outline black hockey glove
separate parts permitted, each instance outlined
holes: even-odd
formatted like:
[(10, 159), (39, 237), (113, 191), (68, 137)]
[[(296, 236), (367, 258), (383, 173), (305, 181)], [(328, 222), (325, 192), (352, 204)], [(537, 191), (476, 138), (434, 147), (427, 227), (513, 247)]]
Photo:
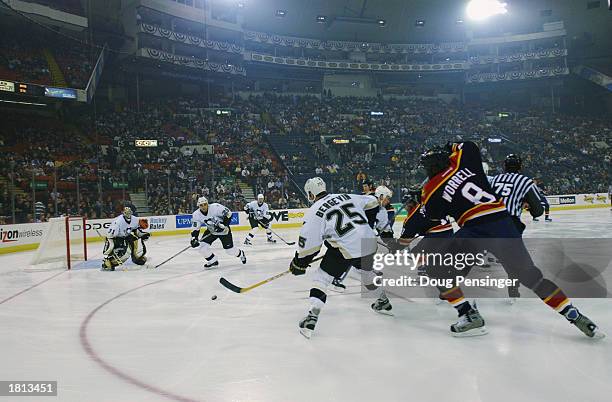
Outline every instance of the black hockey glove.
[(191, 241), (190, 243), (192, 248), (197, 248), (200, 244), (197, 238), (198, 237), (192, 237)]
[(402, 250), (407, 247), (401, 244), (400, 244), (399, 240), (394, 238), (383, 238), (382, 240), (383, 242), (388, 248), (389, 253), (393, 254), (398, 251)]
[(296, 253), (290, 264), (290, 265), (289, 269), (292, 274), (297, 276), (300, 275), (304, 275), (306, 272), (307, 267), (310, 265), (303, 260), (301, 262), (297, 252)]
[(151, 237), (151, 233), (145, 232), (144, 231), (140, 237), (143, 240), (141, 241), (145, 241), (147, 240)]

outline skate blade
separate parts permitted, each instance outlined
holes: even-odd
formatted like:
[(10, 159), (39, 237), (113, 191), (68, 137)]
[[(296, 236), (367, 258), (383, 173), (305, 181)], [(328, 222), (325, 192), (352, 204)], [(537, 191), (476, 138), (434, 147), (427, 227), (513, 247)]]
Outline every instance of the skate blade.
[(299, 328), (299, 330), (300, 334), (306, 338), (306, 339), (310, 339), (312, 335), (313, 330), (312, 330), (305, 328)]
[(515, 297), (510, 297), (507, 301), (509, 305), (512, 305), (516, 304), (517, 300), (517, 298)]
[(390, 316), (394, 316), (392, 310), (378, 310), (370, 309), (374, 312), (381, 315)]
[(488, 334), (488, 331), (485, 326), (477, 328), (468, 331), (459, 333), (454, 332), (450, 332), (452, 336), (457, 338), (468, 337), (480, 336)]
[(598, 329), (596, 329), (592, 338), (593, 339), (602, 339), (606, 337), (607, 336), (606, 333)]
[(329, 290), (334, 292), (337, 293), (343, 293), (347, 290), (343, 288), (330, 287), (332, 288), (329, 288)]

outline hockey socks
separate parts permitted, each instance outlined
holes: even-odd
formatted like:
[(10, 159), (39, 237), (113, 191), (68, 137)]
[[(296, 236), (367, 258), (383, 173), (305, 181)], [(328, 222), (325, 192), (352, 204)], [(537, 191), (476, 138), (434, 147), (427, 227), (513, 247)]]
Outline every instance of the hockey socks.
[(466, 300), (465, 300), (463, 292), (460, 287), (456, 286), (450, 289), (447, 289), (443, 287), (439, 287), (440, 293), (440, 299), (448, 301), (458, 312), (460, 315), (464, 314), (471, 309), (470, 303)]

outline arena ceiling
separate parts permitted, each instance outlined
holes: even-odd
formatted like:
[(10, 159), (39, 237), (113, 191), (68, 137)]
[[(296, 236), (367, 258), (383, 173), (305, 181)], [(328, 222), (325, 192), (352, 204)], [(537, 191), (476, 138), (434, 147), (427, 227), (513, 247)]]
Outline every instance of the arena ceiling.
[[(464, 40), (466, 36), (483, 34), (492, 35), (507, 33), (524, 33), (542, 30), (542, 23), (564, 20), (569, 38), (592, 37), (602, 52), (612, 49), (612, 11), (608, 11), (608, 0), (601, 0), (598, 8), (588, 8), (587, 4), (594, 0), (508, 0), (508, 14), (479, 23), (469, 21), (464, 14), (468, 0), (260, 0), (243, 0), (244, 8), (242, 13), (246, 29), (286, 35), (332, 40), (345, 40), (369, 42), (412, 43), (455, 41)], [(320, 15), (328, 17), (326, 23), (317, 23), (316, 18)], [(286, 11), (285, 17), (275, 17), (276, 10)], [(385, 26), (381, 27), (375, 22), (379, 19), (385, 20)], [(416, 20), (423, 20), (425, 25), (417, 26)], [(457, 20), (463, 20), (463, 24), (457, 24)]]

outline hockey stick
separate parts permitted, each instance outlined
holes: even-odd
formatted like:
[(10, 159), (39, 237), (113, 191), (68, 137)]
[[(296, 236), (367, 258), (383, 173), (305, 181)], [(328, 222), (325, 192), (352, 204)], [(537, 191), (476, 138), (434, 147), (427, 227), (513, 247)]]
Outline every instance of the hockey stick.
[[(253, 289), (263, 285), (279, 278), (291, 272), (289, 268), (288, 270), (282, 272), (249, 286), (243, 288), (235, 285), (230, 282), (222, 277), (218, 280), (222, 285), (228, 289), (236, 293), (245, 293)], [(321, 260), (324, 256), (321, 256), (313, 259), (311, 263)]]
[(160, 263), (153, 267), (154, 269), (157, 268), (173, 259), (184, 252), (190, 248), (191, 248), (191, 245), (189, 245), (177, 253)]
[(276, 236), (287, 245), (295, 245), (296, 242), (295, 241), (291, 242), (288, 242), (275, 232), (269, 227), (266, 228), (259, 220), (258, 223), (263, 229), (270, 230), (271, 234), (272, 233)]
[(287, 245), (295, 245), (296, 241), (288, 242), (275, 232), (270, 228), (267, 228), (282, 241)]

